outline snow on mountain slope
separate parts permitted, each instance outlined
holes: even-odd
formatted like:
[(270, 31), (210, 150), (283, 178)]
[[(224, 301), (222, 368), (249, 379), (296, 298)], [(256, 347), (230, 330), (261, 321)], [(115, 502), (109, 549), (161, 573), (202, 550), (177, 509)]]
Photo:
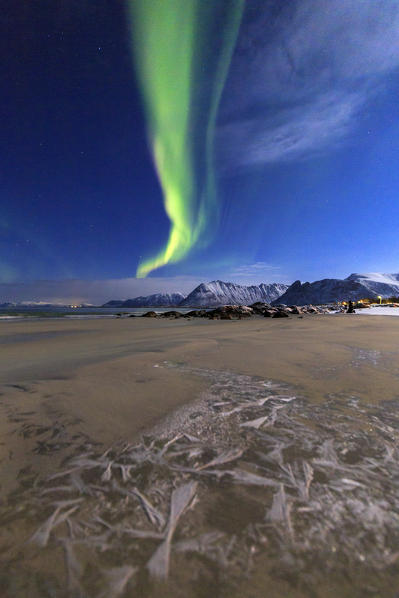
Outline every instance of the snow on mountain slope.
[(249, 305), (258, 301), (269, 303), (283, 294), (288, 287), (288, 285), (277, 283), (255, 285), (251, 286), (245, 286), (217, 280), (207, 283), (202, 283), (197, 287), (181, 302), (180, 306), (206, 306), (231, 305)]
[(361, 274), (355, 273), (351, 274), (346, 280), (349, 280), (359, 282), (371, 292), (386, 298), (399, 295), (399, 273), (393, 273), (389, 274), (372, 272), (374, 273), (369, 273)]
[(283, 303), (289, 305), (319, 304), (352, 299), (375, 298), (380, 295), (384, 298), (399, 295), (399, 274), (369, 273), (362, 274), (354, 273), (344, 279), (324, 279), (310, 283), (297, 281), (290, 286), (279, 283), (275, 283), (246, 286), (218, 280), (201, 284), (197, 287), (186, 297), (180, 293), (159, 293), (143, 297), (138, 297), (124, 301), (110, 301), (103, 306), (107, 307), (170, 307), (174, 306), (213, 307), (221, 305), (250, 305), (258, 301), (269, 303)]
[(393, 273), (389, 274), (385, 273), (372, 272), (370, 273), (363, 273), (365, 274), (354, 273), (348, 276), (346, 280), (354, 280), (361, 281), (365, 280), (387, 284), (397, 284), (399, 287), (399, 273)]

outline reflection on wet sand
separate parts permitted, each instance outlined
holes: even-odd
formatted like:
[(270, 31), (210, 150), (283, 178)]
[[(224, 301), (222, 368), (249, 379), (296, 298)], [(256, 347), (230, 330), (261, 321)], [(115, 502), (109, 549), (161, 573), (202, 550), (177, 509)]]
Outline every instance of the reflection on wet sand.
[[(136, 444), (116, 444), (104, 450), (82, 438), (71, 439), (70, 453), (55, 474), (31, 479), (31, 471), (21, 472), (18, 486), (0, 507), (0, 521), (6, 531), (2, 535), (2, 585), (6, 596), (54, 597), (179, 596), (265, 596), (311, 597), (339, 596), (346, 597), (381, 596), (395, 598), (399, 574), (399, 398), (372, 405), (353, 393), (330, 394), (323, 403), (314, 404), (290, 385), (256, 377), (162, 361), (158, 367), (205, 379), (208, 389), (197, 401), (183, 407), (154, 428)], [(21, 430), (47, 439), (50, 431), (33, 430), (21, 420)]]

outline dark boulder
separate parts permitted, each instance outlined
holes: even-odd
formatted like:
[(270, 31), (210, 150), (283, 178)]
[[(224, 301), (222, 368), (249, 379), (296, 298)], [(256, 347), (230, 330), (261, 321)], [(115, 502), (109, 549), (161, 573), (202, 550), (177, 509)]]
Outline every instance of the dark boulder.
[(253, 309), (249, 307), (245, 306), (231, 305), (225, 305), (227, 306), (222, 306), (208, 312), (208, 317), (215, 320), (214, 316), (221, 319), (240, 319), (250, 317), (253, 313)]
[(160, 316), (164, 318), (168, 318), (175, 319), (183, 317), (183, 314), (177, 311), (171, 310), (173, 311), (163, 312)]
[(289, 314), (282, 310), (277, 310), (272, 316), (272, 318), (285, 318), (289, 317)]
[(208, 318), (208, 319), (213, 320), (219, 320), (221, 319), (221, 315), (218, 313), (207, 312), (209, 313)]
[(200, 309), (202, 310), (194, 310), (187, 312), (189, 313), (184, 314), (184, 317), (207, 317), (208, 313), (205, 309)]
[(276, 312), (277, 314), (277, 310), (273, 309), (265, 309), (263, 312), (263, 316), (266, 317), (273, 317)]
[(155, 311), (149, 311), (142, 315), (142, 317), (153, 318), (159, 317)]

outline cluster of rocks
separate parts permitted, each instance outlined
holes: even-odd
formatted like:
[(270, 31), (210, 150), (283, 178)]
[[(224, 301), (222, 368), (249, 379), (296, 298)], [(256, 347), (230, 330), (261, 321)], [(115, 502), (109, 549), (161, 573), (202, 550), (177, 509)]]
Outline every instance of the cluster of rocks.
[(255, 315), (274, 318), (286, 318), (292, 315), (302, 316), (304, 314), (323, 314), (328, 312), (331, 308), (310, 305), (304, 306), (293, 306), (279, 305), (273, 306), (267, 303), (257, 302), (250, 306), (234, 305), (224, 305), (211, 310), (202, 309), (190, 311), (184, 314), (177, 311), (170, 311), (158, 314), (154, 311), (147, 312), (141, 317), (154, 318), (166, 318), (171, 319), (184, 318), (207, 318), (213, 320), (228, 320), (249, 318)]

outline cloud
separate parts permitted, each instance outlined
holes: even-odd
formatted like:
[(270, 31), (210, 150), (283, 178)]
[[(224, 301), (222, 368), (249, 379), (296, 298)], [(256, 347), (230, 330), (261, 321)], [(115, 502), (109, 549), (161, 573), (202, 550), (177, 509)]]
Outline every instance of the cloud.
[(282, 275), (280, 271), (280, 267), (263, 261), (259, 261), (254, 263), (241, 265), (231, 269), (228, 273), (228, 277), (237, 282), (248, 285), (255, 284), (275, 282), (280, 282), (282, 283), (287, 282), (285, 276)]
[(180, 292), (187, 294), (202, 281), (192, 277), (177, 276), (173, 278), (156, 278), (138, 279), (134, 278), (99, 280), (80, 280), (76, 279), (66, 280), (43, 280), (20, 283), (0, 283), (0, 302), (20, 302), (24, 301), (56, 303), (61, 304), (72, 304), (89, 303), (99, 305), (113, 299), (127, 299), (142, 295), (147, 295), (159, 292)]
[[(362, 98), (357, 94), (347, 94), (327, 93), (310, 104), (288, 109), (283, 109), (277, 117), (264, 119), (262, 128), (258, 118), (245, 120), (224, 127), (223, 134), (230, 139), (228, 146), (231, 150), (226, 152), (229, 157), (228, 163), (234, 163), (237, 159), (241, 165), (268, 163), (291, 160), (301, 155), (311, 156), (323, 149), (335, 147), (339, 145), (342, 139), (349, 131), (356, 111), (362, 103)], [(241, 148), (239, 156), (234, 148)]]
[(307, 157), (337, 146), (351, 131), (357, 122), (356, 118), (369, 100), (382, 89), (399, 65), (399, 2), (364, 0), (302, 0), (295, 2), (266, 2), (252, 3), (247, 11), (224, 103), (219, 138), (230, 168), (251, 164), (270, 163)]

